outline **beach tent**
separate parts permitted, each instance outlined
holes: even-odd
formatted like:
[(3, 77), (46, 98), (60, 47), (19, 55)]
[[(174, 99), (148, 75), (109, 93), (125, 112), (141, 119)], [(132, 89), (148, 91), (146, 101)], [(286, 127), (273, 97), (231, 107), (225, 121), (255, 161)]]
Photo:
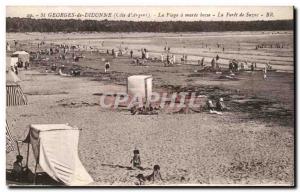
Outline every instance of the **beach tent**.
[(71, 127), (67, 124), (31, 124), (29, 130), (29, 132), (24, 142), (28, 143), (27, 160), (28, 165), (29, 148), (29, 144), (31, 144), (35, 160), (36, 160), (35, 173), (35, 177), (34, 182), (36, 179), (36, 169), (38, 164), (47, 174), (55, 180), (63, 183), (66, 185), (73, 186), (86, 185), (94, 181), (87, 172), (83, 166), (78, 156), (78, 151), (79, 129)]
[(15, 151), (15, 147), (14, 144), (15, 140), (11, 133), (10, 129), (6, 121), (6, 153), (8, 153), (12, 151)]
[[(9, 68), (6, 72), (6, 106), (12, 106), (27, 105), (27, 99), (23, 92), (21, 88), (17, 83), (20, 81), (21, 81), (15, 73)], [(10, 129), (6, 121), (6, 152), (8, 153), (15, 150), (13, 143), (15, 142), (15, 140), (12, 136)]]
[(18, 57), (18, 60), (21, 62), (26, 63), (24, 62), (29, 62), (30, 55), (28, 55), (30, 54), (24, 51), (17, 51), (15, 52), (10, 56), (13, 57)]
[(23, 92), (21, 88), (18, 84), (13, 84), (14, 83), (10, 84), (6, 84), (6, 106), (14, 106), (27, 105), (27, 99)]
[(12, 106), (27, 105), (27, 99), (23, 92), (23, 91), (18, 83), (19, 82), (21, 81), (17, 75), (11, 70), (8, 70), (6, 73), (6, 106)]
[(146, 99), (146, 100), (151, 97), (152, 91), (152, 76), (146, 75), (136, 75), (128, 77), (127, 82), (127, 94), (131, 96), (139, 96)]
[(16, 73), (11, 70), (8, 70), (6, 73), (6, 84), (11, 83), (17, 83), (21, 81), (20, 79), (16, 74)]
[(18, 61), (18, 58), (16, 57), (6, 57), (6, 71), (10, 70), (10, 69), (16, 65)]

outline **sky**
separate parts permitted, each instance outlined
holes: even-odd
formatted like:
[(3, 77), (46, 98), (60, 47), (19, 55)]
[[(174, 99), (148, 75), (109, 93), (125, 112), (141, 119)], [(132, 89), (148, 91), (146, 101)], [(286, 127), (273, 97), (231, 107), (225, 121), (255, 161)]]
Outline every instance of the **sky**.
[(137, 6), (95, 6), (50, 6), (6, 6), (6, 17), (29, 17), (39, 19), (43, 18), (52, 19), (79, 19), (84, 20), (88, 19), (95, 20), (115, 20), (138, 21), (200, 21), (198, 20), (207, 21), (242, 21), (265, 20), (278, 20), (293, 19), (293, 6), (183, 6), (179, 7), (163, 6), (149, 6), (145, 7), (141, 6), (137, 7)]

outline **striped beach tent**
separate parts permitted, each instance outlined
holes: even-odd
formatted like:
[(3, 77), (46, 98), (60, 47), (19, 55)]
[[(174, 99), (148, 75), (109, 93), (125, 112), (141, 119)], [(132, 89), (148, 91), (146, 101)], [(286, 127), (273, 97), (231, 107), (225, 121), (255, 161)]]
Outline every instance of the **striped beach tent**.
[(27, 105), (27, 99), (18, 83), (19, 82), (21, 81), (17, 75), (11, 70), (8, 70), (6, 76), (6, 106), (12, 106)]
[(27, 99), (22, 90), (20, 86), (21, 85), (15, 84), (6, 84), (6, 106), (12, 106), (27, 105)]
[(6, 121), (6, 153), (8, 153), (12, 151), (15, 151), (15, 145), (14, 147), (15, 140), (12, 136), (10, 129)]
[[(19, 84), (16, 83), (20, 81), (20, 80), (16, 74), (12, 71), (10, 69), (7, 71), (6, 80), (6, 106), (12, 106), (27, 105), (27, 99), (22, 90)], [(15, 139), (13, 138), (9, 127), (6, 121), (6, 152), (8, 153), (15, 150), (14, 143), (15, 143)]]

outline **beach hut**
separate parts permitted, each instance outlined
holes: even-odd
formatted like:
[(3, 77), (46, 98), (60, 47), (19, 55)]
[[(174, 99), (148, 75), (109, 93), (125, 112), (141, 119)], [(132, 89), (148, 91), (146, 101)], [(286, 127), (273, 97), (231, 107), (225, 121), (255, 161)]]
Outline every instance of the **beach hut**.
[(6, 57), (6, 71), (7, 71), (13, 67), (17, 65), (18, 59), (18, 57)]
[(31, 144), (36, 164), (35, 163), (34, 178), (34, 183), (36, 183), (36, 177), (37, 165), (39, 165), (50, 177), (56, 181), (64, 184), (70, 186), (77, 186), (86, 185), (94, 181), (83, 166), (78, 156), (78, 147), (79, 135), (80, 129), (72, 127), (67, 124), (33, 124), (29, 126), (29, 131), (26, 138), (23, 142), (28, 144), (27, 151), (26, 166), (28, 166), (29, 153), (30, 145)]
[(30, 57), (29, 53), (28, 53), (25, 51), (18, 51), (14, 52), (11, 56), (12, 57), (17, 57), (19, 62), (26, 63), (24, 62), (29, 62)]
[(152, 92), (152, 76), (146, 75), (136, 75), (128, 77), (127, 88), (127, 94), (131, 96), (137, 96), (141, 97), (147, 101), (151, 96)]

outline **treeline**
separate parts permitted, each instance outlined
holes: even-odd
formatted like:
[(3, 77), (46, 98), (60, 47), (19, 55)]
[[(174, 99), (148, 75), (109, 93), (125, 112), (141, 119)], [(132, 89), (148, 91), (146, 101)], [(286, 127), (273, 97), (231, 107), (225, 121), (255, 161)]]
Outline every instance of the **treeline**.
[(70, 19), (66, 20), (58, 19), (42, 19), (20, 18), (12, 18), (8, 17), (6, 20), (6, 31), (9, 32), (84, 32), (82, 31), (90, 32), (208, 32), (231, 31), (263, 31), (286, 30), (294, 30), (294, 24), (293, 20), (258, 21), (195, 21), (191, 22), (183, 21), (165, 21), (167, 22), (141, 21), (137, 22), (131, 21), (113, 21), (103, 20), (99, 21), (93, 20), (78, 20)]

